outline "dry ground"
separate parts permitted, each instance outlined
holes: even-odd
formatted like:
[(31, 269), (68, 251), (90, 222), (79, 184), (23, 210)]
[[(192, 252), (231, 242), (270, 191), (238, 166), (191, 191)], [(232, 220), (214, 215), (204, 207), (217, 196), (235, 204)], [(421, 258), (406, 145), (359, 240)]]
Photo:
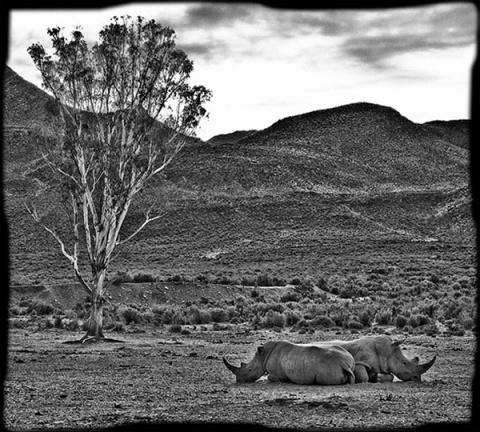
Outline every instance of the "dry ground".
[(131, 329), (125, 333), (109, 333), (125, 343), (105, 343), (78, 345), (62, 344), (83, 334), (56, 329), (35, 332), (25, 329), (11, 329), (8, 362), (8, 375), (5, 384), (5, 424), (9, 430), (29, 429), (98, 428), (134, 422), (146, 423), (169, 422), (243, 422), (274, 427), (302, 429), (335, 428), (363, 429), (378, 428), (414, 427), (436, 422), (467, 422), (471, 413), (471, 385), (474, 368), (475, 339), (471, 336), (411, 336), (405, 344), (405, 354), (409, 357), (419, 355), (422, 362), (437, 354), (437, 361), (421, 382), (401, 382), (336, 386), (306, 386), (269, 382), (264, 378), (254, 384), (236, 384), (233, 375), (223, 366), (222, 357), (226, 355), (231, 362), (250, 361), (257, 346), (268, 340), (285, 339), (300, 342), (316, 339), (351, 338), (360, 336), (349, 332), (317, 332), (313, 335), (270, 331), (253, 331), (243, 326), (224, 326), (225, 330), (214, 330), (209, 326), (184, 326), (189, 330), (183, 334), (173, 334), (165, 327)]

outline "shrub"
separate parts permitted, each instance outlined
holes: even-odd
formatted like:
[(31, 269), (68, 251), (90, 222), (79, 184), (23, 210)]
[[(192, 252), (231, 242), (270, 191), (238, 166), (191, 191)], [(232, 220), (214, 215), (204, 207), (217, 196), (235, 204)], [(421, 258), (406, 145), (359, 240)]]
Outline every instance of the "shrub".
[(318, 288), (319, 288), (324, 291), (329, 291), (327, 280), (325, 278), (321, 277), (318, 281), (317, 284)]
[(378, 312), (375, 316), (375, 321), (380, 325), (390, 325), (392, 322), (392, 315), (390, 311), (384, 311), (382, 312)]
[(332, 315), (331, 318), (336, 326), (339, 327), (346, 327), (348, 326), (348, 322), (350, 318), (350, 314), (343, 312), (339, 312), (337, 313)]
[(329, 317), (324, 315), (319, 315), (321, 316), (317, 316), (312, 320), (311, 321), (311, 325), (315, 327), (317, 327), (330, 328), (335, 326), (335, 322)]
[(417, 328), (419, 325), (418, 320), (416, 316), (412, 316), (408, 318), (408, 325), (413, 328)]
[(228, 320), (228, 316), (227, 311), (226, 311), (222, 308), (215, 308), (210, 311), (211, 316), (211, 320), (216, 323), (222, 322), (226, 322)]
[(314, 290), (314, 285), (313, 281), (309, 278), (308, 277), (304, 279), (303, 279), (299, 285), (297, 285), (296, 290), (302, 293), (312, 293)]
[(285, 311), (285, 307), (283, 304), (279, 303), (275, 303), (271, 304), (267, 304), (265, 307), (266, 309), (264, 310), (272, 310), (276, 312), (282, 313)]
[(207, 275), (201, 274), (196, 277), (196, 280), (201, 283), (207, 284), (209, 283), (209, 279)]
[(181, 284), (185, 281), (185, 277), (182, 275), (175, 275), (171, 277), (169, 277), (167, 278), (167, 282), (171, 282), (177, 284)]
[(440, 281), (439, 277), (436, 275), (434, 274), (430, 276), (430, 281), (435, 284), (439, 283)]
[(139, 273), (133, 276), (133, 282), (136, 283), (142, 283), (155, 282), (156, 280), (155, 276), (148, 274)]
[(282, 328), (285, 327), (286, 322), (285, 317), (282, 313), (277, 312), (273, 310), (268, 310), (267, 312), (259, 324), (263, 327), (278, 327)]
[(187, 314), (187, 319), (190, 324), (203, 324), (208, 323), (212, 321), (212, 318), (210, 312), (202, 309), (199, 309), (196, 305), (192, 305), (189, 310)]
[(56, 328), (62, 328), (63, 322), (62, 318), (58, 315), (54, 317), (53, 326)]
[(290, 290), (289, 291), (280, 297), (279, 301), (284, 303), (289, 302), (296, 302), (300, 301), (301, 297), (301, 295), (297, 292)]
[(43, 323), (45, 328), (48, 329), (53, 327), (54, 325), (52, 321), (48, 318), (45, 318)]
[(252, 289), (250, 294), (251, 296), (251, 298), (255, 298), (259, 297), (260, 293), (257, 289)]
[(255, 286), (256, 284), (256, 279), (252, 278), (242, 277), (241, 281), (241, 285), (246, 286)]
[(78, 320), (76, 319), (71, 319), (67, 321), (65, 325), (65, 328), (70, 331), (75, 331), (79, 330), (80, 326)]
[(125, 324), (130, 325), (128, 324), (134, 323), (139, 324), (143, 322), (143, 319), (139, 311), (129, 307), (122, 307), (118, 309), (117, 314), (120, 318), (124, 320)]
[(180, 324), (176, 323), (170, 326), (169, 331), (172, 333), (180, 333), (182, 330), (182, 326)]
[(371, 318), (368, 312), (364, 311), (359, 313), (358, 318), (359, 322), (365, 327), (370, 327), (371, 325)]
[(285, 279), (277, 277), (273, 277), (272, 280), (272, 286), (285, 286), (287, 283)]
[(359, 322), (355, 320), (350, 320), (348, 323), (348, 328), (354, 330), (359, 330), (363, 329), (364, 326)]
[(236, 282), (235, 281), (224, 275), (217, 277), (213, 282), (213, 283), (221, 285), (232, 285)]
[(268, 275), (262, 274), (264, 275), (258, 275), (256, 281), (256, 286), (264, 286), (266, 287), (273, 286), (273, 284), (271, 279)]
[(299, 322), (301, 318), (299, 314), (296, 312), (289, 310), (288, 310), (284, 313), (285, 319), (285, 324), (288, 326), (292, 326)]
[(9, 311), (10, 315), (25, 315), (26, 311), (27, 312), (25, 308), (22, 308), (18, 306), (13, 306), (9, 308)]
[(296, 277), (294, 277), (290, 282), (291, 285), (297, 286), (301, 285), (302, 282), (300, 278)]
[(112, 285), (117, 286), (121, 284), (122, 283), (130, 283), (134, 280), (132, 275), (129, 271), (125, 271), (123, 272), (118, 272), (115, 274), (110, 282)]
[(53, 314), (54, 312), (54, 308), (51, 304), (46, 302), (42, 300), (33, 300), (29, 308), (29, 312), (35, 311), (38, 315), (46, 315)]
[(402, 328), (406, 326), (408, 321), (407, 318), (401, 315), (399, 315), (395, 318), (394, 323), (394, 325), (398, 328)]

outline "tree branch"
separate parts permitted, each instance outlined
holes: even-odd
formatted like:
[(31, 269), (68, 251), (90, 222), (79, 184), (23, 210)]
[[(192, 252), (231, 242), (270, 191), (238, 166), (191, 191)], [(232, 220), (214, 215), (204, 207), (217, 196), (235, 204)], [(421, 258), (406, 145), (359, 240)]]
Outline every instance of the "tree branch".
[(144, 221), (140, 226), (140, 227), (124, 240), (119, 240), (116, 242), (116, 246), (121, 245), (129, 241), (130, 240), (142, 231), (145, 226), (149, 223), (160, 218), (166, 214), (164, 213), (163, 213), (154, 217), (149, 217), (149, 211), (146, 212)]
[(88, 294), (92, 294), (92, 290), (81, 275), (78, 269), (78, 262), (76, 257), (68, 253), (64, 243), (58, 234), (52, 229), (48, 227), (43, 223), (42, 223), (35, 207), (31, 210), (25, 202), (25, 206), (27, 210), (36, 222), (41, 226), (59, 243), (62, 253), (71, 263), (77, 278), (80, 282), (82, 286), (87, 292)]

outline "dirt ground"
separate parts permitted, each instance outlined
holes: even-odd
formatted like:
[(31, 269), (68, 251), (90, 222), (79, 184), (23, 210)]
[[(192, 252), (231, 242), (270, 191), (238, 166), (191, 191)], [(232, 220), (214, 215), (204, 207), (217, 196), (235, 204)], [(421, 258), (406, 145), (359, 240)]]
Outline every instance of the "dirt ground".
[(108, 335), (124, 342), (74, 345), (62, 343), (82, 336), (82, 332), (76, 333), (58, 329), (51, 329), (35, 332), (24, 329), (11, 329), (7, 379), (5, 383), (5, 425), (10, 430), (39, 429), (93, 429), (132, 423), (191, 422), (228, 423), (247, 423), (279, 428), (308, 429), (358, 429), (416, 427), (432, 423), (469, 421), (471, 413), (471, 386), (474, 369), (475, 338), (471, 336), (411, 336), (403, 346), (407, 357), (419, 356), (422, 362), (437, 354), (437, 361), (420, 382), (400, 382), (335, 386), (308, 386), (268, 382), (265, 377), (253, 384), (236, 384), (233, 374), (221, 363), (224, 355), (235, 364), (252, 359), (257, 346), (269, 340), (287, 339), (294, 342), (334, 339), (351, 339), (361, 335), (348, 332), (317, 332), (312, 335), (265, 330), (255, 331), (241, 325), (223, 325), (214, 329), (209, 325), (185, 326), (182, 334), (171, 333), (167, 327), (134, 328), (124, 333), (112, 333)]

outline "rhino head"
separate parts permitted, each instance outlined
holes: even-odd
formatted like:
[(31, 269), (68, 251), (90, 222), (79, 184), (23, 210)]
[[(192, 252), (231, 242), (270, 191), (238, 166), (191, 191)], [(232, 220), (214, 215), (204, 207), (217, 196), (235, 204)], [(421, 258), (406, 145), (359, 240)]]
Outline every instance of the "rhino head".
[(433, 359), (426, 363), (420, 363), (419, 358), (415, 357), (411, 360), (405, 357), (402, 352), (400, 346), (406, 339), (402, 340), (404, 341), (389, 342), (377, 348), (378, 352), (384, 352), (379, 356), (383, 357), (385, 353), (388, 366), (388, 371), (392, 373), (403, 381), (421, 381), (421, 375), (428, 371), (432, 366), (437, 358), (434, 355)]
[(236, 377), (236, 383), (242, 383), (253, 382), (260, 378), (265, 372), (263, 365), (263, 347), (259, 347), (252, 361), (248, 363), (241, 362), (240, 367), (235, 366), (228, 362), (224, 356), (223, 361), (226, 366)]

